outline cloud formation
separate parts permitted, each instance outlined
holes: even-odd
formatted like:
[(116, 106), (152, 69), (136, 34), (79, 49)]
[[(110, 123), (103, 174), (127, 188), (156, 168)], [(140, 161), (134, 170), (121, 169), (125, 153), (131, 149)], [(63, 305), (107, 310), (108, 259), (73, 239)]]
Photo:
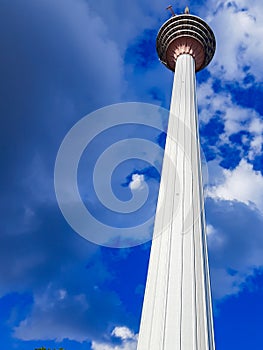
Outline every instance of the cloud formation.
[(239, 293), (242, 290), (247, 278), (253, 274), (255, 270), (263, 265), (263, 258), (262, 254), (263, 244), (263, 218), (261, 213), (257, 209), (243, 203), (233, 200), (214, 199), (208, 198), (206, 202), (207, 220), (209, 225), (208, 236), (210, 261), (213, 292), (213, 296), (218, 300), (230, 295)]
[[(263, 46), (262, 41), (263, 29), (260, 25), (263, 20), (262, 3), (260, 0), (252, 1), (237, 0), (235, 1), (224, 1), (214, 2), (215, 12), (213, 16), (210, 16), (210, 23), (215, 31), (218, 45), (215, 57), (208, 69), (214, 75), (220, 76), (226, 82), (232, 82), (236, 81), (244, 86), (249, 85), (254, 81), (259, 83), (262, 79), (263, 75), (263, 69), (258, 58), (262, 56), (263, 52)], [(222, 28), (229, 28), (223, 31)]]
[(263, 177), (259, 171), (254, 171), (252, 165), (248, 163), (243, 159), (239, 164), (233, 171), (225, 169), (224, 168), (223, 173), (225, 178), (223, 182), (217, 186), (213, 186), (208, 192), (208, 196), (222, 200), (227, 200), (232, 201), (234, 200), (245, 203), (245, 204), (255, 206), (263, 213), (263, 199), (262, 195), (263, 191)]
[(109, 342), (107, 343), (92, 342), (92, 350), (136, 350), (137, 344), (137, 335), (136, 335), (128, 328), (123, 326), (121, 327), (115, 327), (112, 332), (110, 336), (118, 338), (120, 339), (120, 344), (114, 344)]

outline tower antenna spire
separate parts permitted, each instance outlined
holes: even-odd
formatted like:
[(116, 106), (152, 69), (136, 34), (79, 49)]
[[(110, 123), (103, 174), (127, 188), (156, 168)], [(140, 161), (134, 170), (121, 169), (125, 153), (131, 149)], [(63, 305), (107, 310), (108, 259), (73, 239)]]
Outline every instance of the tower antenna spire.
[(190, 12), (188, 5), (187, 7), (186, 5), (184, 13), (187, 14), (191, 13)]
[(170, 5), (165, 9), (168, 10), (171, 12), (172, 16), (175, 16), (175, 13), (173, 9), (172, 5)]

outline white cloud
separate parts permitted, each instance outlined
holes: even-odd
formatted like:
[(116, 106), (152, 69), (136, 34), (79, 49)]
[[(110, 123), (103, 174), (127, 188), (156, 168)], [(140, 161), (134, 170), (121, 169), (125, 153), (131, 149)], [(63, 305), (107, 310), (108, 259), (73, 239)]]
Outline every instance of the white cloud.
[[(214, 184), (208, 189), (207, 193), (208, 197), (206, 206), (208, 223), (207, 228), (208, 237), (211, 274), (213, 291), (213, 297), (218, 300), (230, 295), (237, 294), (242, 290), (249, 276), (253, 276), (255, 269), (262, 268), (263, 264), (263, 254), (262, 256), (263, 244), (263, 177), (260, 172), (254, 171), (252, 165), (243, 159), (233, 171), (220, 168), (220, 175), (218, 179), (214, 179)], [(213, 167), (218, 168), (218, 163), (214, 161)]]
[[(244, 107), (233, 101), (233, 98), (230, 93), (225, 91), (215, 92), (213, 88), (213, 79), (211, 78), (199, 86), (197, 90), (198, 98), (198, 104), (200, 109), (199, 118), (203, 124), (207, 124), (211, 118), (217, 116), (224, 125), (224, 130), (222, 134), (218, 135), (219, 139), (216, 146), (230, 143), (229, 137), (233, 134), (243, 131), (250, 133), (249, 137), (245, 135), (241, 138), (242, 144), (249, 147), (248, 152), (248, 159), (253, 161), (257, 155), (261, 154), (263, 139), (263, 116), (253, 109)], [(234, 145), (240, 148), (242, 152), (242, 145)]]
[(60, 300), (66, 299), (65, 298), (67, 295), (67, 291), (63, 289), (61, 289), (58, 291), (59, 297)]
[(251, 108), (247, 108), (239, 105), (233, 101), (231, 94), (229, 92), (221, 91), (216, 93), (213, 88), (213, 79), (210, 78), (209, 80), (199, 85), (197, 91), (198, 101), (198, 105), (200, 109), (199, 117), (202, 122), (207, 123), (214, 115), (215, 117), (216, 112), (220, 112), (222, 121), (224, 121), (225, 131), (225, 136), (227, 137), (242, 130), (247, 130), (254, 134), (258, 134), (262, 133), (263, 125), (262, 118), (256, 111)]
[(144, 175), (137, 174), (133, 174), (132, 176), (132, 180), (129, 184), (129, 188), (132, 190), (139, 190), (143, 188), (145, 186)]
[(208, 196), (215, 198), (223, 199), (228, 200), (236, 200), (242, 202), (246, 204), (252, 203), (256, 205), (259, 210), (263, 213), (263, 177), (260, 172), (254, 171), (252, 165), (243, 160), (242, 159), (240, 163), (233, 171), (225, 169), (223, 171), (224, 177), (224, 182), (217, 186), (214, 186), (208, 190)]
[[(48, 292), (43, 294), (35, 295), (34, 306), (32, 314), (22, 321), (14, 330), (14, 336), (19, 339), (26, 340), (24, 341), (41, 339), (46, 340), (54, 339), (60, 341), (67, 338), (68, 339), (83, 341), (87, 340), (83, 327), (79, 326), (79, 328), (73, 326), (74, 322), (70, 322), (69, 317), (67, 317), (67, 312), (71, 317), (76, 317), (83, 321), (83, 316), (89, 308), (85, 295), (78, 295), (68, 296), (66, 292), (61, 290), (53, 291), (48, 286)], [(62, 320), (58, 323), (58, 317)]]
[(112, 335), (122, 339), (122, 340), (129, 339), (134, 339), (135, 335), (134, 334), (129, 328), (125, 327), (115, 327), (113, 331), (112, 330)]
[(256, 155), (258, 155), (262, 152), (263, 138), (263, 123), (262, 119), (257, 118), (253, 118), (249, 126), (249, 131), (254, 134), (254, 137), (250, 144), (250, 148), (249, 155), (248, 154), (249, 159), (253, 160)]
[(224, 298), (228, 296), (237, 294), (240, 292), (245, 281), (248, 276), (253, 273), (252, 271), (249, 273), (239, 273), (233, 274), (229, 273), (227, 269), (223, 268), (212, 268), (211, 271), (214, 283), (213, 290), (213, 297), (217, 300), (223, 299)]
[(263, 218), (261, 213), (254, 207), (235, 200), (225, 200), (217, 198), (211, 199), (211, 198), (206, 201), (206, 208), (208, 224), (208, 233), (209, 255), (213, 295), (214, 299), (219, 300), (227, 296), (239, 293), (243, 288), (249, 276), (253, 276), (255, 269), (260, 269), (263, 265), (263, 257), (262, 253), (263, 247)]
[(249, 129), (250, 132), (255, 133), (261, 133), (262, 135), (263, 131), (263, 120), (257, 119), (254, 118), (251, 122)]
[(262, 149), (263, 141), (263, 136), (261, 135), (256, 135), (253, 139), (250, 144), (250, 148), (249, 155), (248, 154), (249, 159), (253, 160), (255, 157), (255, 156), (260, 154)]
[(113, 336), (120, 339), (121, 340), (121, 344), (116, 345), (111, 342), (106, 343), (104, 342), (99, 342), (93, 341), (92, 344), (92, 350), (136, 350), (137, 344), (137, 335), (133, 333), (130, 329), (124, 326), (120, 327), (115, 327), (111, 334)]
[[(245, 78), (247, 73), (252, 74), (259, 83), (263, 76), (263, 68), (259, 58), (263, 56), (263, 44), (262, 40), (263, 32), (263, 5), (261, 0), (249, 1), (237, 0), (232, 2), (226, 1), (216, 1), (217, 9), (213, 17), (209, 19), (211, 25), (215, 32), (217, 41), (217, 48), (215, 57), (209, 68), (212, 73), (226, 80), (241, 82)], [(227, 28), (227, 30), (222, 30), (222, 28)]]
[[(13, 332), (13, 336), (18, 339), (26, 341), (37, 340), (53, 340), (60, 341), (64, 339), (70, 339), (79, 342), (101, 339), (106, 330), (112, 323), (117, 324), (126, 318), (126, 313), (118, 295), (114, 291), (101, 288), (101, 284), (106, 280), (112, 278), (105, 265), (99, 259), (89, 260), (86, 253), (85, 261), (91, 265), (85, 269), (83, 259), (80, 264), (76, 262), (79, 257), (75, 257), (75, 265), (63, 259), (63, 266), (57, 266), (62, 275), (56, 273), (53, 277), (48, 275), (49, 282), (46, 287), (42, 281), (45, 277), (45, 273), (44, 269), (38, 266), (37, 271), (39, 280), (33, 282), (39, 286), (33, 286), (32, 291), (33, 300), (31, 305), (30, 312), (22, 320), (20, 315), (14, 324)], [(124, 330), (120, 329), (119, 334), (128, 339), (129, 333)], [(50, 260), (53, 259), (55, 264), (59, 265), (56, 255), (52, 253), (52, 258), (46, 258)], [(31, 272), (31, 279), (37, 279)], [(52, 264), (48, 269), (55, 270)], [(26, 291), (31, 287), (28, 282)], [(61, 239), (59, 242), (61, 249)], [(73, 252), (68, 252), (69, 256)], [(30, 264), (31, 269), (34, 264)], [(83, 245), (82, 240), (79, 244)], [(70, 248), (74, 249), (73, 244)], [(87, 281), (83, 284), (83, 280)]]
[(206, 226), (206, 233), (208, 236), (214, 234), (215, 234), (215, 230), (213, 226), (209, 224)]

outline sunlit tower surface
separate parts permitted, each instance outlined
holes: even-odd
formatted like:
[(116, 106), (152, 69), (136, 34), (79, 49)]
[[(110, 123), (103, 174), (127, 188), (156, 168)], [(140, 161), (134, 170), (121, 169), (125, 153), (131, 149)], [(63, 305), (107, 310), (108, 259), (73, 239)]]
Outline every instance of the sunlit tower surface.
[(210, 27), (199, 17), (190, 14), (187, 7), (184, 14), (176, 15), (172, 12), (173, 16), (162, 25), (157, 36), (156, 46), (160, 61), (168, 68), (174, 72), (174, 78), (166, 143), (152, 244), (137, 350), (215, 350), (209, 271), (207, 249), (202, 178), (196, 97), (196, 87), (195, 72), (199, 71), (207, 66), (213, 57), (215, 50), (215, 37)]

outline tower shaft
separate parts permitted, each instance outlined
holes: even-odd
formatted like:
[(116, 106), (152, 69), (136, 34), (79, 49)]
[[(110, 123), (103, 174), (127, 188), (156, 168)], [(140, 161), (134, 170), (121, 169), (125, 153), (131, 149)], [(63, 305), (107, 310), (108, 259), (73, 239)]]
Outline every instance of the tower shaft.
[(204, 204), (202, 182), (196, 96), (195, 68), (195, 61), (191, 54), (181, 54), (176, 62), (170, 112), (166, 143), (153, 238), (144, 301), (137, 350), (215, 350), (214, 341), (210, 286), (204, 213)]

